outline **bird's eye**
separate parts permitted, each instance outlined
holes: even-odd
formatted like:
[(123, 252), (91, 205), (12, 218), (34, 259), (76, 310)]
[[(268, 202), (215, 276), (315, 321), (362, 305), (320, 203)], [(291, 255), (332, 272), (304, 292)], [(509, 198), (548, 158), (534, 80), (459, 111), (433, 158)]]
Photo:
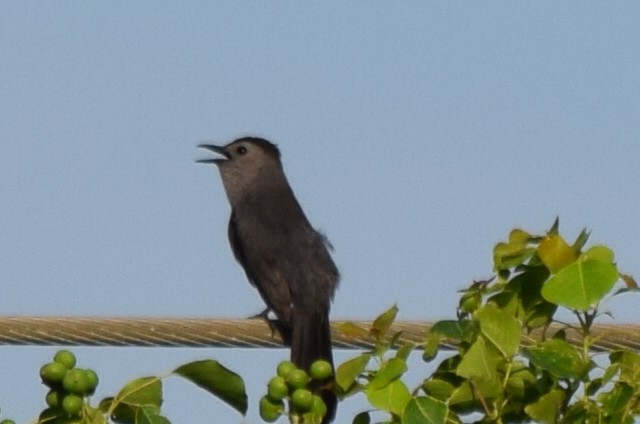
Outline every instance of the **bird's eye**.
[(239, 155), (243, 155), (247, 152), (247, 148), (243, 146), (239, 146), (236, 150), (236, 151)]

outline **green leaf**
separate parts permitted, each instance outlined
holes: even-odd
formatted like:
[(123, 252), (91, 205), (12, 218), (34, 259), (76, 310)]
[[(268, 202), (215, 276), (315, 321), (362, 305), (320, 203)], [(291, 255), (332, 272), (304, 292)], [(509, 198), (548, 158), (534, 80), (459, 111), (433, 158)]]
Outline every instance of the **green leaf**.
[(241, 377), (237, 374), (231, 371), (214, 360), (202, 360), (184, 364), (172, 372), (192, 382), (220, 399), (245, 416), (248, 404), (244, 383)]
[(406, 361), (396, 358), (391, 358), (391, 359), (383, 363), (379, 371), (376, 372), (373, 379), (367, 384), (366, 389), (369, 390), (377, 390), (387, 385), (394, 380), (400, 377), (407, 369)]
[(448, 401), (449, 406), (459, 414), (467, 414), (473, 411), (473, 408), (477, 405), (479, 401), (469, 380), (465, 381), (456, 388), (451, 395)]
[(550, 276), (549, 270), (543, 266), (532, 266), (526, 268), (522, 273), (509, 282), (508, 286), (514, 285), (520, 293), (523, 308), (527, 311), (542, 303), (547, 303), (541, 295), (541, 290), (545, 282)]
[(516, 228), (511, 231), (509, 235), (509, 244), (520, 245), (524, 245), (529, 242), (531, 238), (531, 234), (521, 229)]
[(462, 359), (462, 357), (460, 354), (456, 354), (456, 355), (448, 357), (444, 359), (437, 365), (437, 369), (433, 376), (443, 377), (448, 380), (452, 378), (452, 379), (456, 380), (460, 377), (454, 373)]
[(580, 254), (581, 250), (584, 246), (589, 238), (590, 234), (585, 227), (581, 232), (572, 246), (572, 249), (578, 254)]
[(525, 353), (535, 365), (548, 371), (557, 377), (578, 379), (582, 377), (588, 368), (588, 364), (584, 363), (578, 349), (561, 339), (552, 339), (542, 343), (536, 347), (524, 349)]
[(574, 424), (597, 423), (602, 420), (601, 411), (594, 412), (593, 403), (589, 400), (585, 401), (579, 400), (569, 406), (568, 410), (563, 411), (562, 424)]
[(634, 389), (626, 383), (618, 382), (610, 393), (605, 393), (600, 398), (603, 408), (607, 414), (623, 414), (627, 413), (631, 405), (629, 404), (633, 397), (634, 393)]
[(102, 399), (99, 403), (98, 409), (103, 413), (107, 413), (110, 409), (115, 398), (111, 397), (107, 397), (107, 398)]
[(529, 330), (545, 326), (552, 321), (554, 315), (557, 309), (557, 305), (545, 301), (545, 302), (534, 307), (528, 313), (525, 318), (526, 326)]
[(375, 408), (393, 413), (397, 415), (401, 415), (404, 408), (411, 398), (410, 392), (404, 383), (401, 380), (397, 379), (380, 389), (374, 390), (366, 389), (365, 392), (370, 403)]
[(530, 247), (526, 247), (526, 244), (516, 243), (498, 243), (494, 248), (493, 256), (494, 260), (494, 269), (497, 271), (505, 270), (511, 268), (521, 265), (534, 254), (536, 250)]
[(527, 245), (532, 239), (531, 235), (524, 231), (519, 229), (515, 229), (510, 232), (508, 243), (497, 243), (493, 250), (494, 268), (498, 273), (522, 265), (535, 253), (535, 249)]
[(588, 310), (603, 298), (612, 288), (618, 278), (618, 272), (616, 267), (613, 263), (592, 259), (577, 261), (567, 266), (549, 279), (542, 289), (542, 295), (547, 301), (561, 305), (574, 310), (583, 311)]
[(422, 396), (420, 397), (412, 398), (407, 404), (403, 412), (401, 422), (403, 424), (445, 424), (448, 413), (448, 408), (445, 403), (427, 396)]
[(53, 424), (59, 422), (59, 420), (65, 419), (67, 414), (61, 410), (51, 408), (47, 408), (41, 412), (38, 418), (37, 424)]
[(528, 415), (536, 421), (545, 424), (555, 424), (557, 415), (565, 399), (565, 394), (563, 390), (556, 389), (542, 396), (535, 402), (526, 406), (525, 411)]
[(522, 378), (520, 376), (516, 377), (510, 375), (506, 382), (505, 386), (505, 390), (509, 393), (510, 403), (517, 399), (523, 399), (525, 396), (525, 390), (527, 386), (526, 381)]
[(552, 235), (553, 234), (557, 235), (559, 232), (559, 217), (556, 217), (552, 226), (548, 231), (548, 234)]
[(462, 359), (456, 370), (457, 375), (467, 378), (475, 377), (479, 380), (497, 380), (497, 373), (496, 368), (501, 359), (497, 351), (489, 350), (483, 338), (479, 338), (471, 346)]
[(474, 378), (462, 382), (453, 392), (448, 401), (449, 407), (456, 412), (460, 414), (467, 414), (477, 410), (482, 404), (480, 400), (482, 398), (487, 402), (502, 396), (502, 389), (500, 385), (500, 381), (494, 380), (482, 380)]
[(336, 382), (343, 391), (347, 391), (356, 381), (356, 380), (364, 371), (371, 357), (371, 354), (362, 354), (341, 364), (336, 371)]
[(159, 410), (162, 403), (162, 381), (157, 377), (143, 377), (133, 380), (125, 385), (111, 402), (113, 420), (119, 423), (134, 423), (137, 412), (140, 408), (149, 407)]
[(154, 406), (159, 408), (162, 403), (162, 383), (158, 377), (142, 377), (131, 381), (124, 386), (116, 396), (114, 400), (115, 403), (121, 403), (125, 402), (129, 404), (141, 407), (146, 406)]
[(424, 361), (428, 362), (435, 358), (438, 352), (439, 344), (442, 336), (433, 333), (429, 333), (427, 339), (423, 345), (423, 353), (422, 357)]
[(577, 254), (564, 240), (559, 234), (552, 234), (545, 237), (540, 243), (537, 251), (538, 255), (545, 266), (553, 273), (557, 273), (566, 266), (576, 260)]
[(593, 396), (601, 389), (603, 385), (603, 381), (602, 378), (596, 378), (588, 382), (585, 386), (585, 394), (588, 396)]
[(352, 422), (352, 424), (370, 424), (371, 419), (370, 416), (368, 412), (361, 412), (355, 416)]
[(403, 344), (397, 351), (395, 357), (404, 361), (407, 359), (415, 347), (413, 344)]
[(619, 370), (620, 373), (619, 380), (625, 382), (632, 384), (636, 384), (640, 379), (640, 354), (629, 351), (615, 351), (610, 354), (609, 357), (611, 364), (603, 376), (604, 381), (609, 381), (615, 374)]
[(323, 419), (324, 418), (320, 415), (312, 412), (309, 412), (302, 414), (302, 420), (301, 422), (305, 424), (321, 424)]
[(466, 320), (462, 321), (454, 320), (443, 320), (435, 323), (431, 329), (429, 334), (435, 334), (448, 339), (460, 341), (464, 339), (467, 335), (470, 322)]
[(103, 414), (99, 409), (92, 408), (86, 405), (85, 404), (84, 411), (84, 420), (82, 424), (107, 424), (107, 420)]
[(520, 343), (521, 329), (520, 325), (514, 317), (506, 311), (499, 309), (497, 305), (490, 303), (476, 311), (475, 317), (478, 321), (480, 326), (481, 332), (507, 359), (516, 354)]
[(507, 379), (505, 388), (511, 399), (524, 399), (526, 393), (526, 389), (536, 384), (537, 380), (530, 368), (526, 366), (520, 361), (513, 361), (511, 365), (508, 379)]
[(350, 322), (344, 322), (339, 325), (337, 329), (339, 333), (345, 337), (352, 338), (357, 338), (366, 336), (369, 332), (367, 329), (357, 324)]
[(378, 351), (380, 355), (383, 355), (387, 351), (389, 347), (392, 347), (396, 345), (399, 339), (402, 334), (402, 331), (398, 331), (393, 334), (389, 340), (385, 345), (381, 346), (380, 345), (381, 349), (376, 349), (376, 351)]
[(378, 338), (382, 338), (385, 336), (396, 317), (398, 310), (398, 306), (394, 305), (386, 311), (379, 315), (374, 321), (371, 328), (371, 333), (374, 337)]
[(440, 400), (445, 401), (449, 399), (456, 387), (450, 382), (443, 379), (435, 378), (431, 378), (424, 381), (421, 387), (427, 395)]
[(601, 261), (607, 263), (614, 263), (614, 255), (613, 251), (606, 247), (607, 246), (598, 245), (592, 247), (583, 253), (582, 257), (586, 259), (591, 259)]
[(350, 322), (343, 322), (338, 327), (338, 332), (344, 336), (350, 338), (359, 338), (364, 336), (368, 334), (368, 330), (361, 326)]
[(137, 411), (142, 407), (130, 405), (126, 403), (115, 403), (110, 415), (112, 419), (115, 423), (122, 424), (135, 424), (135, 419)]
[(135, 419), (135, 424), (170, 424), (170, 422), (167, 418), (160, 415), (159, 410), (155, 407), (149, 406), (138, 408)]

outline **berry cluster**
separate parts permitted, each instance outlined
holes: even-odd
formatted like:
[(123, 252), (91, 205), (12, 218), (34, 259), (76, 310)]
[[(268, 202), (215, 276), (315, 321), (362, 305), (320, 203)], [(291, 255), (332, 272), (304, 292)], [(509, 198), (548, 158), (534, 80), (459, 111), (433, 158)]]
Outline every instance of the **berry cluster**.
[(49, 408), (43, 412), (43, 414), (52, 415), (60, 415), (63, 413), (70, 417), (78, 417), (82, 415), (83, 407), (85, 405), (84, 398), (90, 396), (94, 393), (99, 381), (97, 375), (93, 370), (87, 369), (76, 368), (76, 358), (74, 354), (67, 350), (60, 350), (55, 355), (52, 362), (43, 365), (39, 372), (43, 383), (50, 389), (45, 398), (47, 404)]
[(333, 376), (333, 369), (330, 363), (324, 360), (317, 360), (311, 366), (308, 373), (298, 368), (291, 361), (282, 361), (277, 368), (277, 375), (270, 380), (267, 386), (267, 394), (260, 399), (259, 410), (261, 418), (267, 422), (273, 422), (286, 412), (284, 402), (288, 397), (289, 413), (303, 416), (311, 415), (319, 419), (312, 421), (318, 421), (327, 413), (327, 408), (321, 397), (313, 392), (311, 388), (319, 382), (324, 382)]

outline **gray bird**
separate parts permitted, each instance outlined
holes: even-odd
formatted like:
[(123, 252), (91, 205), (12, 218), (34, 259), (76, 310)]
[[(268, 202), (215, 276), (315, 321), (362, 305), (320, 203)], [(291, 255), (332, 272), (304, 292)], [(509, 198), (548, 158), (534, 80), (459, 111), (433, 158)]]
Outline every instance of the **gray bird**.
[[(223, 157), (196, 161), (202, 163), (213, 163), (218, 167), (231, 208), (231, 215), (228, 227), (228, 236), (234, 256), (243, 268), (248, 279), (257, 289), (267, 306), (265, 318), (270, 310), (278, 317), (273, 323), (286, 345), (291, 346), (291, 361), (306, 371), (315, 360), (324, 359), (333, 365), (329, 316), (330, 306), (339, 278), (339, 272), (331, 257), (326, 238), (312, 227), (295, 197), (284, 172), (277, 146), (261, 138), (247, 137), (238, 139), (224, 146), (202, 144), (197, 146), (217, 153)], [(335, 412), (337, 399), (331, 390), (322, 390), (321, 394), (329, 410), (324, 422), (332, 422)]]

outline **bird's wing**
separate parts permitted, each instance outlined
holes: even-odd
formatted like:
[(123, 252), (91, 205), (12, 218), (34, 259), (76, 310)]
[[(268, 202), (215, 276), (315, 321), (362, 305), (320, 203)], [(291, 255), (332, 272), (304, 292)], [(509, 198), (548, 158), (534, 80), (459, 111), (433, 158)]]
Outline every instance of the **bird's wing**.
[(228, 237), (234, 256), (243, 268), (248, 279), (253, 286), (257, 288), (259, 293), (267, 305), (268, 311), (272, 311), (278, 316), (278, 320), (269, 320), (278, 324), (278, 330), (287, 344), (290, 339), (290, 330), (291, 298), (289, 286), (280, 269), (276, 260), (271, 256), (262, 256), (258, 262), (248, 260), (248, 247), (243, 244), (239, 233), (237, 221), (234, 212), (232, 211), (228, 227)]
[(228, 226), (228, 236), (231, 248), (235, 258), (245, 271), (250, 282), (254, 287), (256, 284), (255, 277), (248, 266), (245, 249), (238, 234), (237, 224), (234, 211), (232, 210)]

